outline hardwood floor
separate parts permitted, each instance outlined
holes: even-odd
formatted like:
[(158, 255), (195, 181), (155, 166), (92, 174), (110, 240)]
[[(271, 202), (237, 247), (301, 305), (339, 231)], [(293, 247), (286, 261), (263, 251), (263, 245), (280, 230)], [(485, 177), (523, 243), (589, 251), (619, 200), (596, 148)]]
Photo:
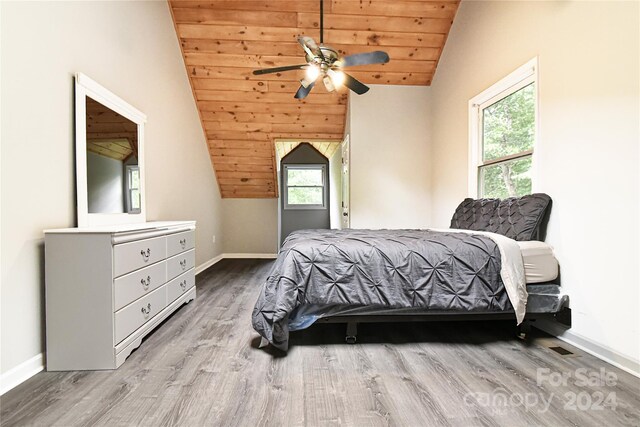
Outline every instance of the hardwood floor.
[[(292, 334), (291, 348), (287, 355), (256, 348), (259, 341), (249, 319), (259, 288), (269, 272), (272, 261), (244, 260), (224, 260), (197, 277), (198, 298), (181, 309), (150, 335), (118, 371), (68, 372), (42, 372), (1, 397), (1, 426), (93, 426), (178, 425), (189, 426), (382, 425), (405, 426), (447, 425), (457, 426), (484, 425), (520, 426), (525, 425), (581, 426), (602, 425), (640, 425), (640, 379), (552, 338), (540, 337), (528, 343), (516, 340), (509, 323), (392, 324), (366, 324), (359, 326), (358, 345), (344, 345), (345, 325), (323, 324)], [(585, 373), (594, 382), (601, 369), (608, 375), (609, 385), (580, 385)], [(547, 347), (557, 344), (575, 353), (564, 357)], [(570, 375), (564, 384), (553, 386), (560, 375)]]

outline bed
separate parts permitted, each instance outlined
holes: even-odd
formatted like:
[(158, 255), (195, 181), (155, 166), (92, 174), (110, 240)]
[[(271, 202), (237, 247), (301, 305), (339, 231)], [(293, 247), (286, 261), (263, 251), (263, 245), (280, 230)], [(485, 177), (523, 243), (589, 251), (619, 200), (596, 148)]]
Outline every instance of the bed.
[(282, 350), (287, 350), (290, 331), (304, 329), (316, 322), (347, 322), (347, 342), (355, 342), (356, 323), (376, 321), (402, 321), (512, 319), (521, 326), (535, 320), (549, 317), (570, 326), (568, 297), (561, 295), (557, 284), (558, 266), (551, 247), (543, 242), (551, 205), (550, 196), (541, 193), (510, 199), (465, 199), (456, 209), (449, 229), (397, 230), (302, 230), (291, 233), (285, 241), (257, 300), (252, 316), (253, 327), (262, 336), (263, 340)]

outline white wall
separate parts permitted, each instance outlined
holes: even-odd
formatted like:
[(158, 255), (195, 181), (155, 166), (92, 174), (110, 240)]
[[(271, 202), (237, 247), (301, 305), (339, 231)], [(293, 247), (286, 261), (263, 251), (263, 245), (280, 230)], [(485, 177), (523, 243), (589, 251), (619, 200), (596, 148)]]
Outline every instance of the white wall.
[(340, 146), (329, 160), (329, 180), (330, 212), (330, 227), (333, 229), (341, 229), (342, 205), (342, 156), (341, 149)]
[(198, 221), (197, 246), (197, 264), (202, 263), (222, 252), (220, 237), (214, 246), (210, 235), (222, 235), (220, 198), (168, 7), (165, 2), (1, 2), (1, 91), (2, 95), (1, 162), (1, 306), (0, 352), (2, 373), (44, 351), (43, 268), (43, 229), (75, 226), (75, 210), (73, 74), (82, 71), (145, 113), (149, 119), (146, 126), (147, 206), (148, 220), (194, 219)]
[(225, 253), (262, 254), (276, 254), (278, 250), (278, 199), (224, 199), (222, 203), (223, 209), (223, 220), (225, 229), (223, 245)]
[(570, 294), (574, 325), (567, 337), (590, 344), (615, 361), (637, 370), (640, 357), (639, 232), (639, 51), (639, 2), (475, 2), (462, 2), (446, 45), (432, 87), (432, 215), (436, 226), (447, 226), (457, 204), (467, 195), (468, 124), (467, 101), (534, 56), (539, 56), (539, 144), (535, 148), (535, 166), (534, 191), (547, 192), (554, 200), (547, 241), (554, 246), (561, 266), (563, 292)]
[(123, 213), (125, 208), (124, 204), (124, 163), (120, 160), (113, 159), (90, 152), (87, 152), (87, 177), (88, 211), (91, 213)]
[(430, 156), (430, 126), (429, 119), (430, 87), (373, 85), (370, 91), (363, 95), (350, 94), (350, 106), (348, 130), (350, 134), (350, 211), (352, 228), (421, 228), (429, 226), (431, 213), (429, 160)]

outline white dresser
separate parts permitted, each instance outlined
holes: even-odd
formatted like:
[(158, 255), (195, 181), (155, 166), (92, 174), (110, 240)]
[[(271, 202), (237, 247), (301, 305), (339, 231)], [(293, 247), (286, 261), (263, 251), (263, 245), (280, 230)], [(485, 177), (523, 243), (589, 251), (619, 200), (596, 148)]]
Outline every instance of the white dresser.
[(134, 349), (140, 345), (144, 336), (183, 304), (195, 299), (195, 221), (173, 221), (169, 222), (150, 222), (131, 225), (45, 230), (46, 300), (46, 366), (49, 371), (114, 369), (121, 365)]

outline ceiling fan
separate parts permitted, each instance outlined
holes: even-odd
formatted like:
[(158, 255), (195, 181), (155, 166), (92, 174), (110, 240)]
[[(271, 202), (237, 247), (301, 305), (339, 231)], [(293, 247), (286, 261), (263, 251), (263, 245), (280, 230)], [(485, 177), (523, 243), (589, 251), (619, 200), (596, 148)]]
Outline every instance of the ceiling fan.
[(297, 99), (304, 99), (310, 92), (320, 76), (326, 88), (330, 93), (343, 85), (359, 95), (366, 93), (370, 88), (343, 71), (345, 67), (387, 63), (389, 59), (388, 53), (381, 51), (377, 51), (356, 54), (340, 57), (337, 51), (323, 44), (323, 0), (320, 0), (320, 46), (311, 37), (303, 36), (299, 37), (298, 41), (304, 50), (307, 64), (278, 67), (252, 71), (254, 75), (259, 75), (304, 69), (306, 73), (304, 78), (300, 80), (301, 86), (293, 97)]

